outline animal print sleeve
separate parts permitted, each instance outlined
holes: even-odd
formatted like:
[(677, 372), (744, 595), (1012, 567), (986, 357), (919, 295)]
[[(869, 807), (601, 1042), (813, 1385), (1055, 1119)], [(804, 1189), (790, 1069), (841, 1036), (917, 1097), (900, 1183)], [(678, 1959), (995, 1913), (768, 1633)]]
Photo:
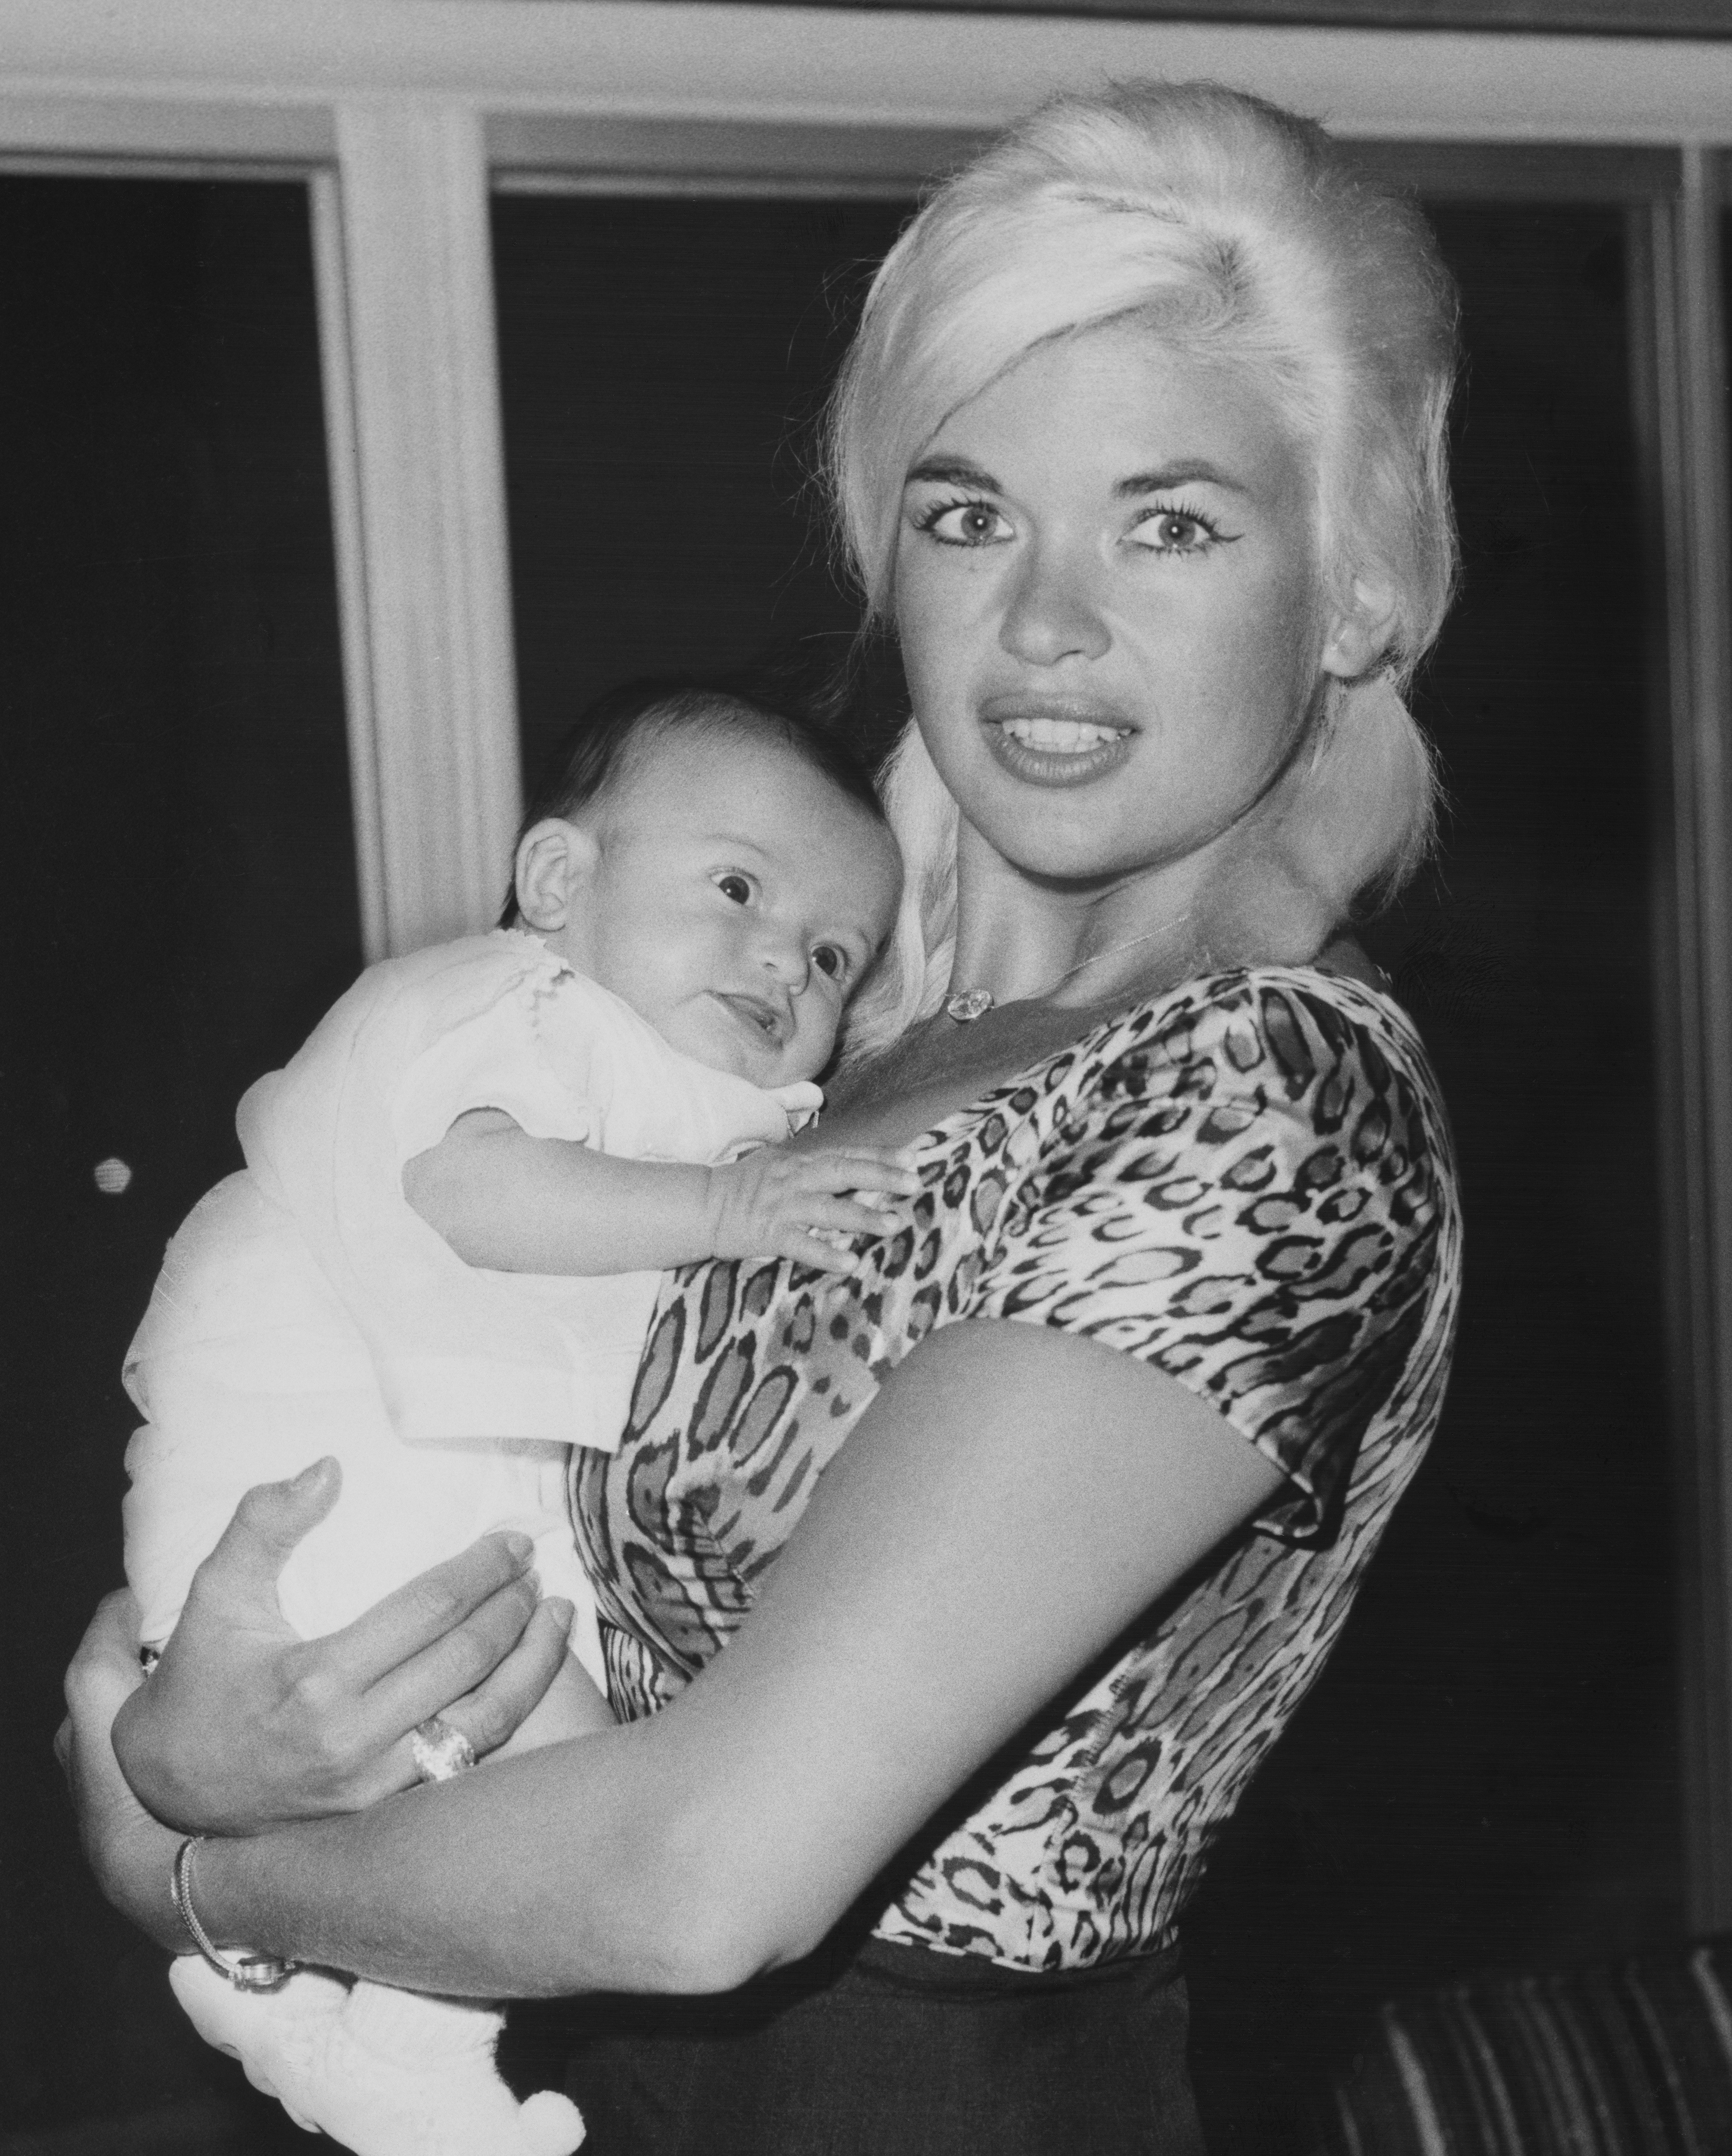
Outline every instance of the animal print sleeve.
[(1455, 1261), (1447, 1130), (1418, 1045), (1376, 1000), (1330, 977), (1286, 971), (1217, 976), (1132, 1014), (1071, 1071), (1063, 1111), (1011, 1190), (981, 1270), (970, 1314), (1055, 1326), (1145, 1358), (1204, 1398), (1288, 1476), (1289, 1491), (1259, 1522), (1284, 1541), (1319, 1546), (1333, 1539), (1361, 1438), (1395, 1393), (1423, 1323), (1432, 1267)]

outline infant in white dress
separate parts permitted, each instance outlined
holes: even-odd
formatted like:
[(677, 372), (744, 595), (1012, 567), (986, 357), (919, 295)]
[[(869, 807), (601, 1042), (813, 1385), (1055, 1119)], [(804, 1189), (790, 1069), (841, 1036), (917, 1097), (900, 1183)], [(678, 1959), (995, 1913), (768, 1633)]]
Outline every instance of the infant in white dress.
[[(571, 1656), (513, 1745), (576, 1738), (607, 1722), (594, 1600), (575, 1553), (565, 1494), (571, 1445), (617, 1448), (661, 1271), (710, 1256), (783, 1255), (847, 1270), (846, 1236), (882, 1229), (867, 1197), (912, 1188), (895, 1154), (774, 1148), (815, 1116), (847, 1004), (876, 960), (896, 915), (900, 864), (867, 781), (822, 736), (715, 691), (647, 690), (604, 699), (531, 811), (516, 853), (512, 927), (373, 967), (337, 1004), (288, 1066), (251, 1088), (237, 1119), (248, 1167), (208, 1194), (174, 1239), (126, 1371), (146, 1423), (127, 1452), (126, 1561), (147, 1650), (167, 1641), (192, 1580), (247, 1489), (334, 1455), (343, 1476), (336, 1504), (288, 1559), (279, 1587), (284, 1616), (305, 1637), (327, 1633), (489, 1530), (531, 1536), (542, 1591), (571, 1604)], [(562, 2156), (582, 2136), (574, 2107), (548, 2095), (519, 2107), (493, 2069), (494, 2011), (304, 1972), (270, 1994), (233, 1989), (209, 1963), (190, 1954), (175, 1965), (174, 1986), (199, 2026), (300, 2118), (368, 2156)]]

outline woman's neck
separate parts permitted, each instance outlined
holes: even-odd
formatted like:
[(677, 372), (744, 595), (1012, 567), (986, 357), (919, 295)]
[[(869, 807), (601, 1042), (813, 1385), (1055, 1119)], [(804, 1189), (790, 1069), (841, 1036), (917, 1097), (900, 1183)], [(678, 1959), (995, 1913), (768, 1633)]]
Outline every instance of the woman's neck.
[(951, 993), (985, 995), (997, 1006), (1039, 1000), (1067, 1009), (1091, 1011), (1131, 1000), (1212, 968), (1246, 963), (1305, 963), (1326, 944), (1336, 925), (1315, 897), (1272, 869), (1268, 853), (1227, 846), (1084, 888), (1040, 880), (1012, 865), (965, 827), (959, 845), (956, 955), (951, 973)]

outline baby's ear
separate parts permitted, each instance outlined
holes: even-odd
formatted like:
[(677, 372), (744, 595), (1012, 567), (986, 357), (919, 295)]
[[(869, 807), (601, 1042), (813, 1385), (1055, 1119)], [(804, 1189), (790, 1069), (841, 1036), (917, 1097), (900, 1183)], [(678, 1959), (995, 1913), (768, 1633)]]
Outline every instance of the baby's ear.
[(527, 927), (541, 932), (555, 932), (567, 925), (574, 888), (592, 863), (596, 848), (592, 834), (561, 818), (546, 818), (533, 825), (520, 840), (515, 858), (515, 886), (518, 910)]

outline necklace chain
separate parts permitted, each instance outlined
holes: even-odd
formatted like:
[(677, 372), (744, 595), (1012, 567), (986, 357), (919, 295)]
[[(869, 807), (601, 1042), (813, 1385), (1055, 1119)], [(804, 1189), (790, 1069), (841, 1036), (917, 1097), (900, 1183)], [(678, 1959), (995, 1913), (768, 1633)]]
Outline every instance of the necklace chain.
[[(1085, 969), (1153, 940), (1190, 919), (1191, 908), (1184, 912), (1159, 924), (1150, 930), (1107, 947), (1081, 960), (1061, 974), (1045, 993), (1049, 995)], [(944, 1012), (953, 1022), (961, 1024), (971, 1024), (997, 1006), (993, 992), (982, 987), (953, 993), (944, 1001)]]

